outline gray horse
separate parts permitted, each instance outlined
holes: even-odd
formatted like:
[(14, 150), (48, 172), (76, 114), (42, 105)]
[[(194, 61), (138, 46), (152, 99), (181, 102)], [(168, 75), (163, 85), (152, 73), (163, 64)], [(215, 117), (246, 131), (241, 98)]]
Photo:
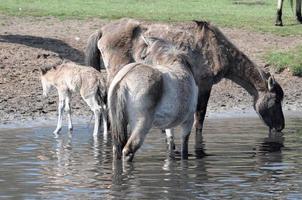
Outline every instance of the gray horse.
[[(191, 71), (188, 59), (185, 53), (164, 40), (152, 38), (145, 38), (140, 34), (141, 30), (137, 22), (127, 22), (125, 27), (118, 24), (108, 24), (102, 28), (103, 34), (98, 43), (103, 59), (104, 63), (109, 75), (110, 85), (108, 92), (108, 100), (109, 112), (114, 142), (114, 155), (119, 160), (123, 154), (124, 160), (131, 161), (136, 151), (142, 144), (146, 135), (152, 127), (166, 129), (170, 148), (174, 143), (171, 129), (177, 126), (181, 126), (182, 138), (182, 158), (187, 159), (188, 155), (188, 140), (193, 125), (198, 95), (198, 89)], [(130, 63), (134, 60), (138, 60), (143, 57), (153, 63), (155, 60), (157, 64), (152, 66), (140, 63)], [(129, 140), (127, 137), (127, 125), (129, 125), (130, 131)], [(125, 34), (120, 35), (121, 31)], [(127, 52), (123, 51), (128, 48)]]
[[(191, 62), (191, 69), (196, 82), (198, 86), (198, 99), (197, 108), (195, 114), (196, 140), (196, 145), (195, 147), (197, 156), (203, 156), (204, 152), (202, 148), (202, 130), (208, 102), (213, 85), (225, 78), (229, 79), (246, 89), (253, 98), (254, 102), (253, 107), (270, 130), (281, 131), (284, 127), (284, 118), (281, 103), (283, 99), (283, 91), (280, 86), (270, 74), (266, 73), (258, 67), (243, 53), (232, 44), (219, 29), (214, 26), (203, 21), (196, 21), (180, 29), (167, 25), (162, 24), (140, 25), (144, 35), (163, 38), (169, 41), (175, 45), (180, 49), (192, 49), (187, 52)], [(102, 68), (102, 60), (100, 50), (97, 45), (99, 40), (106, 31), (110, 32), (112, 30), (101, 30), (90, 36), (86, 51), (86, 63), (96, 68)], [(123, 31), (127, 25), (127, 20), (123, 19), (112, 23), (117, 27), (125, 27), (120, 29), (119, 36), (128, 38), (127, 34)], [(121, 58), (133, 50), (129, 47), (125, 47), (120, 55)]]

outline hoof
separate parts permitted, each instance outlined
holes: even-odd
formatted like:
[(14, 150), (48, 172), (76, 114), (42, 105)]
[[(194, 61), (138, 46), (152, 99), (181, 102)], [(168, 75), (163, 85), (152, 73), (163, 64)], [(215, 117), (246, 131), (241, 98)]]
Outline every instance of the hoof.
[(283, 26), (283, 23), (279, 21), (278, 20), (275, 24), (275, 26)]
[(57, 130), (53, 131), (53, 134), (59, 134), (60, 130), (61, 132), (61, 127), (60, 129), (55, 129)]
[(73, 131), (73, 127), (69, 127), (68, 129), (69, 131)]
[(206, 154), (204, 150), (198, 149), (195, 150), (196, 158), (199, 159), (203, 158), (207, 156), (209, 155), (207, 154)]
[(129, 153), (128, 155), (123, 156), (123, 160), (127, 162), (132, 162), (134, 157), (134, 154), (133, 153)]

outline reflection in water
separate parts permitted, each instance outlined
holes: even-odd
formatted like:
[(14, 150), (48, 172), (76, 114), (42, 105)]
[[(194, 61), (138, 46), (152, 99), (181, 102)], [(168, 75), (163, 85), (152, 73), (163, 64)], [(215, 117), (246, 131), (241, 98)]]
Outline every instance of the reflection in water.
[[(168, 159), (166, 151), (165, 137), (157, 130), (150, 132), (143, 146), (138, 152), (134, 162), (122, 165), (120, 161), (112, 161), (112, 145), (110, 137), (105, 139), (102, 134), (95, 138), (90, 134), (85, 125), (76, 127), (72, 134), (64, 133), (55, 137), (51, 134), (52, 128), (40, 128), (21, 130), (0, 131), (0, 198), (6, 199), (10, 197), (22, 199), (34, 199), (38, 198), (49, 199), (145, 199), (264, 199), (272, 198), (289, 199), (300, 199), (302, 195), (302, 171), (301, 167), (302, 119), (289, 119), (284, 135), (278, 134), (272, 134), (266, 135), (267, 130), (258, 119), (242, 119), (207, 120), (203, 139), (206, 151), (210, 155), (198, 160), (194, 152), (194, 136), (190, 141), (190, 147), (191, 155), (188, 160), (181, 160), (178, 155), (175, 160)], [(180, 143), (180, 139), (176, 138), (177, 147)]]

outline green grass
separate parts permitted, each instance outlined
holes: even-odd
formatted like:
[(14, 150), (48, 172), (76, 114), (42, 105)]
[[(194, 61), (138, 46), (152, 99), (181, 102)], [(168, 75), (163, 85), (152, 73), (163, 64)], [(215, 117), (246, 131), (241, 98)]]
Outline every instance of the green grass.
[(302, 53), (302, 46), (300, 46), (296, 48), (289, 51), (283, 52), (278, 51), (269, 53), (265, 56), (267, 61), (272, 65), (274, 66), (277, 72), (280, 72), (287, 68), (291, 71), (293, 75), (298, 76), (302, 76), (302, 61), (301, 57)]
[[(176, 0), (0, 0), (0, 14), (4, 15), (23, 16), (53, 16), (62, 19), (85, 19), (95, 17), (109, 20), (124, 17), (129, 17), (146, 20), (171, 22), (188, 21), (195, 19), (201, 19), (208, 20), (219, 26), (243, 28), (248, 30), (262, 32), (267, 32), (283, 36), (293, 35), (302, 36), (302, 26), (296, 22), (288, 1), (284, 2), (283, 19), (284, 27), (278, 27), (274, 26), (276, 10), (276, 0)], [(279, 71), (287, 67), (292, 71), (294, 75), (302, 75), (302, 66), (299, 57), (302, 53), (302, 47), (288, 52), (273, 52), (265, 56), (269, 63), (276, 66)]]
[(84, 19), (92, 17), (96, 17), (106, 19), (114, 19), (124, 17), (131, 17), (141, 19), (156, 21), (186, 21), (194, 19), (206, 19), (211, 21), (220, 26), (236, 27), (265, 32), (269, 32), (280, 35), (302, 35), (302, 26), (297, 25), (294, 19), (289, 3), (285, 1), (284, 20), (285, 28), (275, 27), (274, 24), (276, 9), (276, 1), (268, 0), (177, 0), (86, 0), (0, 0), (0, 13), (8, 15), (23, 16), (55, 16), (63, 19), (70, 18)]

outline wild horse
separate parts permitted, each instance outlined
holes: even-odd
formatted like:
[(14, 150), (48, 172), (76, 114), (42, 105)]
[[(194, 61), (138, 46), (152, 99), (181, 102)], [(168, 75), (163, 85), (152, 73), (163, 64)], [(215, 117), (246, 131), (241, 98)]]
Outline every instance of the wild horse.
[[(120, 26), (120, 24), (108, 24), (102, 28), (103, 34), (98, 44), (107, 71), (109, 75), (110, 85), (108, 92), (108, 106), (114, 144), (113, 149), (115, 157), (119, 160), (123, 154), (124, 160), (132, 161), (135, 153), (142, 144), (146, 135), (152, 127), (166, 129), (168, 143), (172, 152), (173, 141), (172, 128), (180, 125), (182, 132), (182, 148), (181, 155), (185, 160), (188, 156), (188, 143), (189, 137), (194, 121), (194, 113), (196, 109), (198, 89), (191, 71), (190, 66), (186, 52), (178, 49), (173, 45), (165, 40), (153, 38), (144, 38), (141, 34), (139, 23), (130, 21), (124, 21), (125, 26)], [(152, 63), (156, 61), (155, 65), (142, 64), (142, 62), (133, 62), (133, 60), (140, 60), (142, 57)], [(128, 140), (127, 129), (128, 124), (130, 133)]]
[[(172, 26), (162, 24), (140, 25), (146, 36), (152, 36), (168, 40), (180, 49), (191, 49), (189, 53), (191, 69), (198, 87), (198, 101), (195, 116), (196, 140), (195, 150), (198, 157), (204, 155), (202, 143), (202, 130), (208, 102), (213, 85), (225, 78), (229, 79), (241, 86), (253, 97), (253, 106), (256, 111), (265, 124), (269, 127), (269, 130), (281, 131), (284, 127), (284, 118), (282, 109), (283, 91), (281, 87), (269, 73), (266, 73), (257, 66), (242, 52), (235, 47), (218, 28), (204, 21), (197, 21), (179, 29)], [(102, 67), (102, 58), (98, 47), (99, 41), (104, 33), (103, 30), (100, 30), (90, 36), (86, 50), (86, 63), (98, 69)], [(131, 51), (130, 46), (125, 48), (120, 55), (120, 60)], [(126, 28), (125, 20), (121, 20), (113, 23), (118, 27), (122, 27)], [(125, 33), (122, 31), (119, 34), (121, 38)]]

